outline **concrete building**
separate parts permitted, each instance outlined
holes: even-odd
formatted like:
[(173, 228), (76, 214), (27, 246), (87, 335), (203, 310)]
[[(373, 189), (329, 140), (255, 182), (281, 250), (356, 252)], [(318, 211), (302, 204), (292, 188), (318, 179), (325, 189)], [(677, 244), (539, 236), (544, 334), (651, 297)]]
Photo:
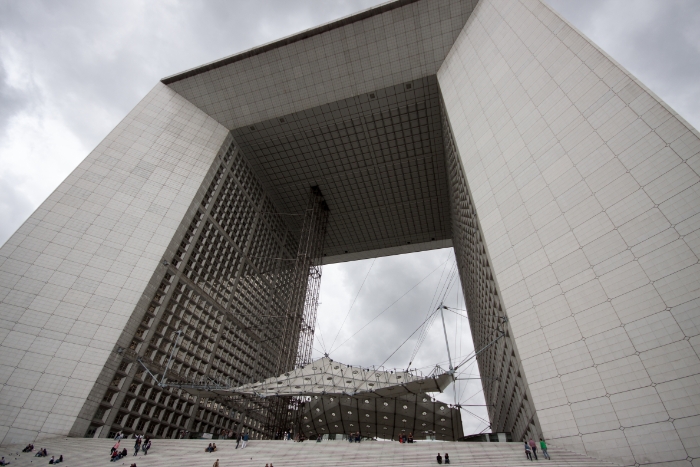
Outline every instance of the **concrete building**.
[(277, 284), (288, 283), (256, 261), (294, 253), (300, 221), (290, 214), (304, 212), (310, 187), (319, 187), (330, 211), (323, 253), (325, 263), (454, 246), (476, 347), (487, 344), (504, 322), (509, 335), (480, 356), (479, 363), (493, 431), (512, 433), (514, 439), (544, 436), (551, 444), (623, 464), (700, 465), (700, 134), (670, 108), (540, 0), (398, 0), (162, 80), (53, 193), (0, 250), (0, 438), (5, 444), (61, 435), (104, 436), (118, 428), (176, 437), (177, 430), (222, 430), (238, 424), (266, 437), (259, 415), (160, 390), (137, 372), (134, 357), (163, 358), (173, 340), (162, 330), (192, 329), (177, 371), (252, 380), (271, 375), (283, 349), (267, 345), (265, 312), (275, 306)]

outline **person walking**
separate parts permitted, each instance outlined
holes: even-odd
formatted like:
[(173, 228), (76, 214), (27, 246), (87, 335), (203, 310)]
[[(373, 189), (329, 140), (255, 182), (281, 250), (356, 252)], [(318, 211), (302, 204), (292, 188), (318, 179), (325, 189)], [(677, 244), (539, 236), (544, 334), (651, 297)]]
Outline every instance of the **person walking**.
[(526, 458), (532, 461), (532, 452), (530, 447), (527, 441), (525, 441), (524, 444), (525, 450)]
[(243, 436), (243, 440), (241, 448), (243, 449), (244, 448), (247, 446), (247, 443), (249, 439), (249, 435), (247, 431)]
[(542, 437), (540, 440), (540, 448), (543, 454), (543, 457), (548, 460), (552, 460), (551, 459), (547, 451), (547, 445), (545, 441), (544, 441)]
[(213, 465), (213, 467), (219, 467), (219, 459), (217, 459)]
[(137, 456), (140, 449), (141, 448), (142, 440), (140, 436), (137, 436), (134, 447), (134, 456)]
[(538, 460), (537, 453), (537, 448), (536, 444), (533, 440), (532, 437), (529, 441), (529, 445), (532, 450), (532, 454), (533, 454), (535, 460)]
[(240, 433), (237, 436), (236, 446), (235, 449), (238, 449), (241, 442), (242, 437)]

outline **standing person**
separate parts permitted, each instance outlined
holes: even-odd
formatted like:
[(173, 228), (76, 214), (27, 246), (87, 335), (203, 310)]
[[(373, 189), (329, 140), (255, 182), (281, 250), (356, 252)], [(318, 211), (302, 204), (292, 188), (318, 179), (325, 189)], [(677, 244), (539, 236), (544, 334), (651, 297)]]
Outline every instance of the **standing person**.
[(140, 436), (137, 435), (134, 447), (134, 456), (137, 456), (141, 446), (142, 441)]
[(536, 443), (534, 442), (532, 438), (529, 440), (529, 444), (532, 450), (532, 454), (533, 454), (535, 460), (538, 460), (537, 454), (536, 450), (537, 451)]
[(116, 441), (120, 441), (121, 440), (123, 435), (121, 431), (119, 431), (115, 436), (114, 440)]
[(532, 454), (531, 449), (527, 441), (525, 441), (524, 444), (526, 457), (530, 460), (532, 461)]
[(217, 459), (213, 465), (213, 467), (219, 467), (219, 459)]
[(150, 438), (147, 437), (143, 446), (142, 449), (144, 453), (144, 455), (147, 455), (148, 451), (151, 447), (151, 442)]
[(542, 452), (545, 459), (550, 460), (552, 460), (551, 459), (547, 451), (547, 445), (545, 441), (544, 441), (542, 437), (540, 440), (540, 447)]
[(442, 464), (442, 457), (439, 452), (436, 458), (437, 460), (438, 465), (439, 464)]
[(237, 436), (237, 440), (235, 449), (238, 449), (241, 442), (241, 437), (242, 439), (240, 432)]
[(249, 441), (249, 435), (247, 431), (243, 436), (243, 442), (241, 447), (242, 449), (246, 447), (247, 445), (248, 439)]

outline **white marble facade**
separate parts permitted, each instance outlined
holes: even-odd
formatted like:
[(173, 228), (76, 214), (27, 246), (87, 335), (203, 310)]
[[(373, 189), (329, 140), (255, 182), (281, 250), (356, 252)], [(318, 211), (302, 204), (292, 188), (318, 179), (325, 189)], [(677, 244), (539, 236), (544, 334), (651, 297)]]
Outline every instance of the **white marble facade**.
[(543, 433), (554, 444), (627, 465), (678, 462), (673, 465), (700, 465), (700, 310), (700, 141), (698, 133), (633, 77), (539, 0), (506, 1), (480, 0), (438, 73), (438, 80), (502, 296)]
[(71, 433), (89, 393), (117, 342), (192, 200), (228, 133), (222, 126), (163, 84), (159, 83), (95, 149), (0, 249), (0, 444), (25, 442)]
[[(204, 70), (167, 86), (159, 83), (0, 249), (0, 444), (78, 433), (80, 411), (183, 220), (227, 136), (234, 125), (246, 125), (429, 75), (436, 76), (483, 234), (485, 244), (543, 435), (553, 444), (626, 465), (667, 463), (700, 466), (700, 135), (677, 114), (540, 0), (418, 1), (351, 21), (346, 18), (324, 32), (255, 54), (224, 67)], [(355, 36), (397, 29), (400, 37), (434, 39), (421, 53), (389, 64), (396, 72), (375, 65), (392, 52), (368, 45), (360, 50)], [(312, 95), (302, 78), (288, 86), (242, 87), (217, 88), (242, 77), (269, 74), (272, 80), (302, 71), (329, 82), (314, 82), (314, 89), (342, 88)], [(316, 44), (328, 56), (310, 63), (307, 70), (285, 69), (269, 72), (286, 50), (315, 57)], [(339, 79), (328, 67), (339, 67), (347, 44), (373, 67), (353, 66)], [(402, 47), (403, 42), (383, 38), (381, 48)], [(440, 57), (449, 49), (443, 63), (426, 62), (425, 56)], [(226, 69), (238, 70), (236, 76), (221, 78)], [(211, 102), (214, 95), (226, 95), (226, 102)]]

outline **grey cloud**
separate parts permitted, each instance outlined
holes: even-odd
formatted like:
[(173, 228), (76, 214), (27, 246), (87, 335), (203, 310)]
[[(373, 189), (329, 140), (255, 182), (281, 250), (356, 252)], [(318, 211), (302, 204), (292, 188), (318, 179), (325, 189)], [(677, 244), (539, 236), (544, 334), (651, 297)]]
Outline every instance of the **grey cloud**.
[(0, 138), (4, 134), (11, 118), (21, 109), (26, 107), (30, 101), (29, 97), (20, 92), (17, 88), (11, 86), (8, 80), (7, 71), (0, 60)]
[(17, 182), (13, 177), (0, 175), (0, 246), (4, 243), (28, 217), (32, 209), (32, 204), (28, 198), (15, 188)]

